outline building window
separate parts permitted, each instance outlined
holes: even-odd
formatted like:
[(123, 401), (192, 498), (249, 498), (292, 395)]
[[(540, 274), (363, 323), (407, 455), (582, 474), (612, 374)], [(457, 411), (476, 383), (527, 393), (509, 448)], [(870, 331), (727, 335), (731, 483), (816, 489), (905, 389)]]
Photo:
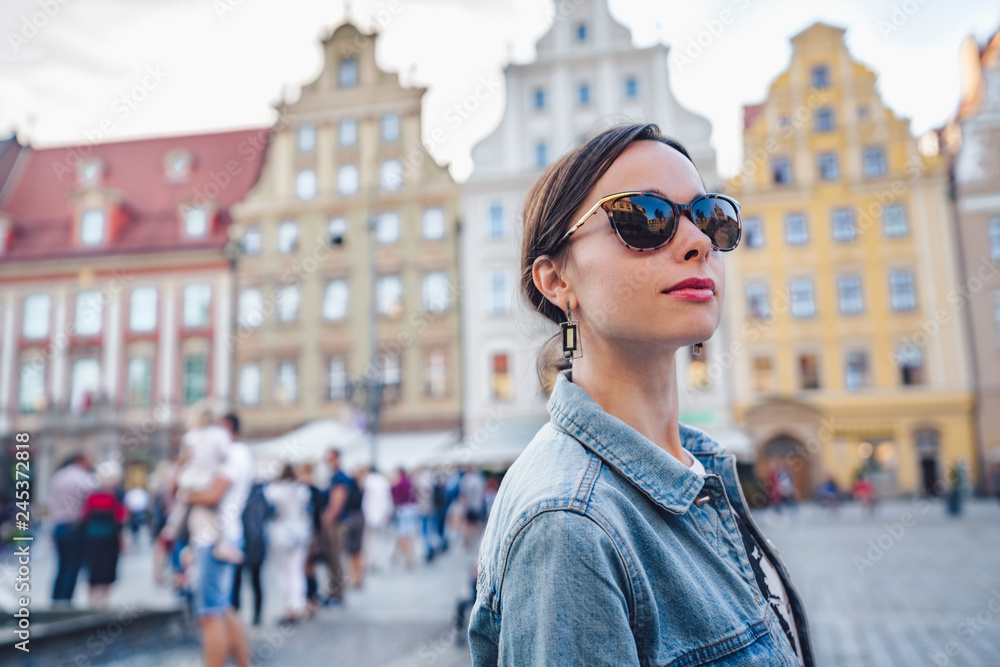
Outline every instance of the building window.
[(296, 174), (295, 187), (296, 197), (301, 200), (309, 200), (315, 198), (317, 191), (317, 180), (315, 170), (311, 169), (303, 169)]
[(1000, 263), (1000, 219), (994, 219), (989, 222), (989, 228), (990, 256), (993, 263)]
[(845, 365), (845, 388), (850, 391), (854, 391), (869, 385), (869, 368), (867, 351), (847, 351)]
[(252, 256), (260, 253), (262, 245), (262, 236), (258, 227), (250, 227), (245, 232), (242, 241), (242, 248), (244, 254)]
[(330, 219), (327, 224), (327, 232), (330, 245), (335, 246), (343, 245), (346, 235), (347, 227), (346, 218), (339, 216)]
[(400, 276), (396, 275), (383, 276), (378, 278), (376, 284), (376, 303), (377, 311), (381, 316), (386, 317), (395, 318), (401, 315), (403, 307), (403, 286)]
[(19, 394), (18, 399), (20, 411), (26, 413), (34, 412), (41, 409), (45, 402), (45, 379), (46, 369), (44, 360), (34, 360), (21, 363), (19, 378)]
[(442, 239), (445, 235), (445, 220), (443, 208), (437, 207), (430, 207), (423, 210), (422, 218), (422, 235), (424, 239), (431, 240), (435, 240)]
[(824, 89), (830, 86), (830, 81), (829, 68), (825, 65), (816, 65), (811, 68), (811, 72), (810, 79), (812, 87), (818, 89)]
[(535, 149), (535, 163), (537, 168), (544, 168), (548, 165), (547, 145), (544, 141), (536, 142)]
[(808, 278), (800, 278), (791, 280), (790, 287), (791, 314), (795, 317), (800, 318), (811, 317), (815, 315), (815, 307), (813, 281)]
[(238, 307), (238, 319), (240, 326), (244, 327), (253, 328), (260, 326), (263, 320), (263, 299), (261, 291), (255, 288), (245, 289), (240, 295)]
[(487, 301), (488, 309), (488, 313), (495, 315), (502, 315), (508, 313), (510, 309), (510, 303), (508, 298), (507, 277), (505, 271), (493, 271), (487, 274), (487, 281), (488, 297)]
[(97, 335), (101, 332), (102, 324), (102, 302), (101, 293), (97, 291), (87, 291), (78, 294), (75, 301), (74, 326), (76, 335), (85, 336)]
[(817, 110), (814, 121), (814, 130), (821, 132), (832, 131), (834, 127), (834, 113), (831, 107), (824, 107)]
[(304, 124), (299, 127), (297, 133), (297, 146), (300, 153), (310, 153), (315, 150), (316, 140), (316, 133), (315, 126), (311, 124)]
[(345, 88), (352, 87), (356, 85), (358, 81), (358, 74), (357, 61), (352, 57), (342, 58), (339, 67), (339, 83), (340, 87)]
[(588, 27), (586, 23), (581, 22), (576, 25), (575, 34), (577, 42), (586, 42), (588, 38)]
[(423, 391), (425, 396), (433, 398), (441, 398), (446, 395), (448, 370), (447, 365), (447, 353), (445, 349), (435, 348), (428, 350), (425, 354)]
[(288, 323), (296, 321), (300, 303), (300, 293), (298, 285), (287, 285), (280, 288), (277, 293), (278, 300), (277, 309), (277, 314), (279, 322)]
[(510, 359), (508, 353), (493, 353), (490, 359), (490, 383), (491, 399), (501, 401), (507, 401), (513, 399), (513, 384), (511, 380), (510, 365)]
[(386, 212), (376, 216), (375, 227), (375, 239), (377, 243), (384, 244), (390, 244), (399, 241), (400, 227), (398, 214), (394, 212)]
[(857, 235), (854, 212), (849, 209), (837, 209), (832, 212), (832, 224), (833, 238), (838, 241), (843, 242), (851, 242), (855, 240)]
[(23, 304), (22, 336), (27, 339), (43, 339), (48, 337), (51, 300), (49, 294), (35, 294), (25, 297)]
[(590, 86), (588, 82), (579, 83), (578, 90), (578, 104), (581, 106), (588, 106), (591, 101), (591, 95)]
[(863, 155), (863, 167), (864, 175), (868, 177), (875, 177), (884, 175), (886, 172), (886, 166), (884, 149), (879, 147), (865, 149)]
[(746, 290), (748, 313), (748, 318), (755, 319), (765, 320), (771, 317), (770, 305), (768, 299), (768, 291), (767, 284), (762, 282), (751, 282), (746, 285)]
[(798, 356), (799, 368), (799, 385), (801, 389), (808, 390), (819, 389), (820, 385), (819, 375), (818, 358), (816, 354), (802, 354)]
[(838, 293), (839, 309), (842, 314), (856, 314), (862, 312), (864, 308), (862, 291), (861, 278), (855, 275), (849, 275), (838, 277)]
[(536, 110), (541, 110), (545, 109), (547, 101), (546, 100), (546, 93), (544, 88), (535, 88), (533, 95), (533, 105)]
[(342, 195), (353, 195), (357, 193), (359, 189), (359, 174), (357, 166), (352, 164), (341, 165), (338, 171), (337, 182), (338, 193)]
[(70, 407), (73, 412), (79, 413), (84, 412), (91, 407), (98, 394), (100, 385), (100, 364), (96, 358), (85, 358), (74, 361), (71, 372), (70, 393)]
[(792, 174), (791, 163), (788, 158), (781, 157), (772, 160), (772, 168), (773, 182), (776, 184), (790, 184), (792, 181)]
[(398, 114), (394, 113), (388, 113), (381, 116), (380, 127), (381, 138), (385, 142), (394, 142), (398, 140), (400, 135), (400, 118)]
[(295, 361), (287, 360), (280, 363), (277, 368), (275, 381), (274, 398), (277, 403), (284, 405), (294, 404), (297, 399), (297, 367)]
[(151, 405), (152, 387), (152, 358), (148, 356), (134, 356), (129, 359), (127, 370), (127, 401), (130, 406), (137, 407), (145, 407)]
[(78, 170), (78, 177), (81, 184), (91, 186), (98, 184), (103, 170), (103, 166), (100, 160), (88, 160), (81, 165)]
[(890, 299), (892, 309), (898, 311), (904, 311), (916, 309), (916, 297), (913, 272), (906, 270), (892, 271), (890, 274)]
[(277, 248), (280, 253), (288, 254), (293, 252), (297, 249), (298, 235), (298, 226), (296, 222), (292, 221), (284, 221), (278, 226), (277, 233)]
[(770, 357), (754, 357), (752, 363), (752, 368), (753, 388), (756, 393), (769, 393), (773, 391), (773, 378), (772, 361)]
[(381, 190), (390, 192), (399, 190), (403, 183), (403, 169), (400, 161), (394, 159), (383, 162), (380, 168), (380, 173), (379, 180)]
[(494, 201), (490, 203), (488, 213), (487, 236), (491, 238), (502, 238), (504, 235), (504, 213), (502, 201)]
[(804, 214), (791, 214), (786, 216), (785, 220), (786, 234), (786, 242), (791, 245), (800, 245), (809, 242), (809, 237), (807, 219)]
[(353, 118), (345, 118), (340, 121), (338, 128), (338, 141), (341, 147), (351, 147), (357, 145), (357, 121)]
[(839, 179), (839, 167), (836, 153), (820, 153), (817, 158), (817, 164), (819, 173), (821, 180), (827, 181)]
[(450, 287), (448, 278), (446, 273), (442, 271), (437, 271), (426, 274), (423, 278), (422, 283), (422, 300), (423, 310), (428, 313), (437, 314), (447, 311), (450, 303)]
[(344, 319), (347, 315), (349, 303), (349, 286), (346, 280), (340, 279), (329, 281), (325, 287), (323, 305), (323, 316), (326, 321), (339, 321)]
[(638, 85), (638, 79), (634, 76), (630, 76), (625, 79), (625, 89), (624, 94), (627, 99), (635, 99), (639, 96)]
[(193, 284), (185, 286), (183, 296), (183, 324), (185, 328), (195, 328), (208, 327), (209, 319), (211, 296), (211, 286), (207, 284)]
[(99, 245), (104, 241), (105, 235), (106, 217), (104, 211), (99, 209), (91, 209), (83, 212), (81, 217), (80, 240), (81, 244), (87, 246), (94, 246)]
[(184, 182), (189, 176), (192, 159), (190, 154), (186, 152), (172, 152), (166, 157), (165, 164), (166, 176), (167, 180), (173, 183)]
[(207, 235), (208, 229), (208, 213), (204, 208), (196, 207), (185, 207), (184, 212), (184, 234), (189, 238), (201, 238)]
[(905, 236), (908, 232), (908, 225), (904, 206), (898, 204), (886, 206), (883, 210), (883, 214), (884, 232), (886, 236), (892, 237)]
[(896, 348), (895, 359), (900, 371), (900, 378), (901, 384), (906, 386), (923, 384), (924, 380), (923, 375), (923, 356), (921, 348), (911, 344), (904, 344)]
[(327, 368), (326, 395), (327, 400), (334, 401), (345, 400), (348, 396), (349, 381), (347, 370), (346, 359), (342, 356), (336, 356), (329, 359)]
[(249, 406), (256, 406), (260, 404), (261, 373), (259, 364), (255, 363), (249, 363), (241, 366), (239, 373), (239, 385), (238, 389), (240, 402), (244, 405)]
[(859, 120), (864, 120), (868, 118), (869, 114), (869, 110), (867, 106), (862, 105), (857, 107), (857, 116)]
[(747, 246), (752, 247), (762, 247), (764, 244), (764, 238), (762, 220), (759, 218), (749, 218), (744, 220), (742, 229), (743, 239)]
[(200, 354), (186, 356), (184, 360), (183, 395), (184, 404), (192, 405), (204, 399), (207, 394), (208, 377), (207, 372), (207, 355)]
[(134, 332), (151, 332), (157, 327), (157, 291), (155, 287), (138, 287), (131, 292), (129, 312), (129, 329)]
[(395, 354), (383, 354), (380, 360), (381, 364), (382, 375), (381, 379), (383, 384), (383, 388), (398, 396), (401, 391), (401, 361), (399, 356)]

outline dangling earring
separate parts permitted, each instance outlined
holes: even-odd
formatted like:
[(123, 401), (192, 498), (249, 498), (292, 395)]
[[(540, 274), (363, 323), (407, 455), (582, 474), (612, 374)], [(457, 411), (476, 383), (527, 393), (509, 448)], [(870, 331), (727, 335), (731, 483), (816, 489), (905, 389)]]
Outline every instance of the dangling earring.
[(562, 337), (562, 343), (564, 358), (568, 359), (572, 365), (572, 360), (582, 357), (582, 349), (579, 343), (578, 330), (577, 322), (572, 319), (572, 314), (569, 300), (566, 301), (566, 322), (561, 323)]
[(691, 346), (691, 351), (692, 355), (697, 356), (701, 355), (703, 347), (703, 343), (697, 343)]

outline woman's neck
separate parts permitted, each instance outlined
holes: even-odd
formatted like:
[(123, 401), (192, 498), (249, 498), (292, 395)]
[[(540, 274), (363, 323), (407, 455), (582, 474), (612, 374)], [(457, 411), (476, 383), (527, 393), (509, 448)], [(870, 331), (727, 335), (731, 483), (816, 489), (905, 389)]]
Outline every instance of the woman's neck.
[(585, 348), (584, 356), (573, 363), (572, 381), (582, 388), (608, 413), (623, 421), (683, 463), (685, 462), (681, 449), (678, 413), (678, 398), (675, 354), (650, 354), (637, 352), (638, 346), (631, 350), (606, 346), (597, 341)]

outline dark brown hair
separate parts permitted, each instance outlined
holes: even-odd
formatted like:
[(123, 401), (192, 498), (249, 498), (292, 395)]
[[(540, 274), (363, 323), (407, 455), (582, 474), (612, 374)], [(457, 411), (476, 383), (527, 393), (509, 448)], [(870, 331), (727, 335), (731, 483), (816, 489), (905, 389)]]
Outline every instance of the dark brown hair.
[[(656, 124), (634, 124), (611, 128), (599, 134), (561, 158), (547, 169), (534, 184), (526, 197), (523, 215), (524, 227), (523, 231), (521, 288), (524, 295), (537, 312), (558, 325), (565, 320), (565, 312), (547, 300), (535, 286), (533, 278), (533, 264), (538, 257), (547, 256), (556, 259), (563, 255), (567, 246), (562, 238), (568, 228), (577, 221), (573, 218), (585, 204), (596, 184), (616, 159), (633, 143), (646, 140), (661, 142), (673, 148), (690, 160), (687, 150), (677, 141), (662, 135)], [(539, 351), (538, 364), (539, 379), (546, 393), (550, 392), (555, 373), (568, 366), (553, 347), (558, 337), (553, 337)]]

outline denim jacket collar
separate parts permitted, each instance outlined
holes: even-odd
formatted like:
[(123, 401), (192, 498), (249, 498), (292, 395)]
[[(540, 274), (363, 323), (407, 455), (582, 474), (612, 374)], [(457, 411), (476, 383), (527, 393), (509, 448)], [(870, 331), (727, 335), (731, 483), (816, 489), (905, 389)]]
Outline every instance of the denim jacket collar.
[[(704, 479), (629, 425), (609, 414), (583, 389), (571, 382), (571, 369), (560, 372), (547, 405), (553, 425), (576, 439), (618, 473), (627, 479), (654, 503), (668, 512), (681, 515), (688, 510), (704, 485)], [(702, 431), (680, 424), (681, 445), (695, 454), (716, 455), (722, 453), (722, 447), (713, 441)]]

